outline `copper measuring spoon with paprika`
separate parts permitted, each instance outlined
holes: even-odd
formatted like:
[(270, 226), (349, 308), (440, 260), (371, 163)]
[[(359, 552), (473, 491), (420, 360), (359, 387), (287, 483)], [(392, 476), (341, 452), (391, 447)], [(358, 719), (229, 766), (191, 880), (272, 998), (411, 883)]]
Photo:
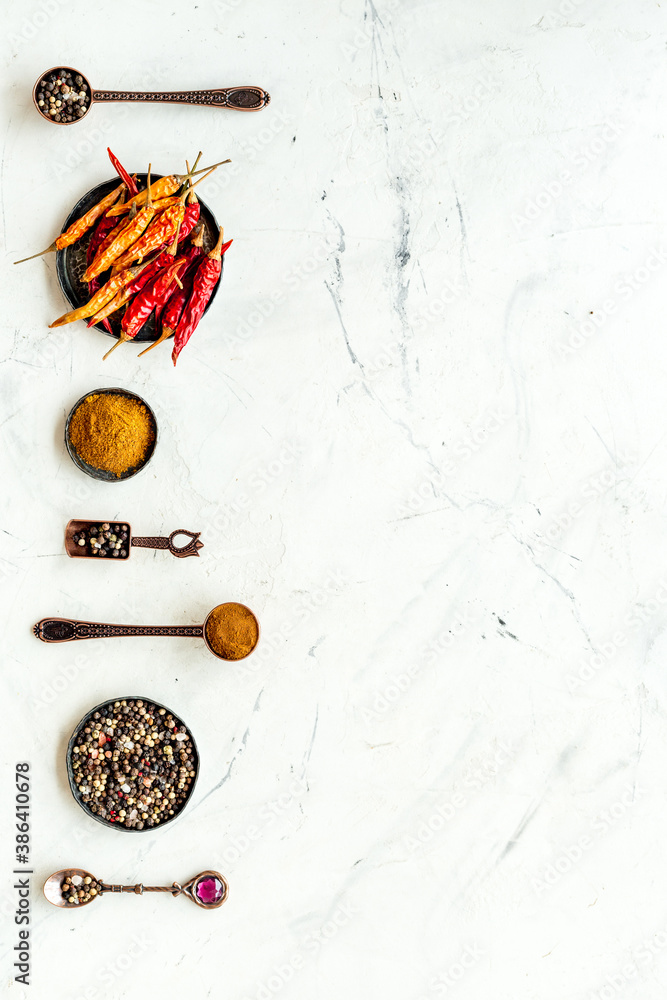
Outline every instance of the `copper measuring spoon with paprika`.
[[(116, 101), (185, 104), (250, 112), (260, 110), (270, 104), (270, 94), (258, 86), (244, 86), (188, 91), (136, 92), (121, 90), (102, 90), (92, 87), (88, 78), (78, 70), (68, 66), (59, 66), (51, 68), (40, 74), (33, 88), (32, 96), (36, 109), (44, 119), (59, 125), (68, 125), (84, 119), (94, 103)], [(63, 70), (77, 80), (75, 87), (79, 88), (78, 93), (85, 94), (89, 99), (79, 106), (84, 111), (72, 121), (55, 120), (55, 115), (50, 115), (44, 102), (40, 105), (39, 94), (43, 92), (43, 86), (52, 74), (60, 74)]]
[(127, 625), (85, 621), (56, 617), (44, 618), (33, 626), (34, 635), (42, 641), (50, 643), (125, 636), (171, 636), (203, 638), (209, 651), (218, 658), (229, 661), (244, 659), (254, 650), (259, 640), (259, 623), (253, 612), (246, 606), (237, 602), (227, 602), (215, 607), (208, 615), (203, 625), (161, 626)]

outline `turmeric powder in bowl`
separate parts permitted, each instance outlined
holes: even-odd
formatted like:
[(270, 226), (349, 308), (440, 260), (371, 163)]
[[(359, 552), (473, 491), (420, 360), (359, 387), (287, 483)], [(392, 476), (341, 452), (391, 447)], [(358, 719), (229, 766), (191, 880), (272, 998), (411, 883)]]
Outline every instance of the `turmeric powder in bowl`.
[(153, 454), (157, 437), (157, 426), (154, 414), (142, 398), (124, 389), (100, 389), (88, 394), (75, 404), (67, 420), (65, 438), (69, 453), (76, 465), (93, 478), (115, 481), (129, 478), (145, 466)]
[(249, 655), (257, 644), (259, 637), (259, 625), (256, 617), (252, 611), (244, 605), (236, 602), (228, 602), (215, 607), (207, 617), (204, 628), (205, 641), (210, 650), (217, 656), (226, 660), (240, 660)]

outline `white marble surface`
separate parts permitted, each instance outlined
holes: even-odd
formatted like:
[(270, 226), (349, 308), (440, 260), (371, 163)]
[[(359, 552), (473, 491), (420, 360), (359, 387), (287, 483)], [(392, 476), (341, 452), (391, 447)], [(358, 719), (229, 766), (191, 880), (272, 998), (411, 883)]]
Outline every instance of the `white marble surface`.
[[(293, 5), (244, 0), (97, 4), (15, 1), (3, 7), (5, 108), (2, 132), (2, 635), (3, 801), (11, 802), (13, 761), (32, 761), (34, 874), (32, 991), (12, 983), (11, 815), (4, 806), (3, 977), (9, 997), (106, 998), (209, 996), (236, 998), (551, 1000), (621, 997), (664, 1000), (667, 979), (666, 827), (667, 643), (665, 336), (665, 9), (650, 0), (344, 1)], [(174, 372), (167, 348), (138, 362), (132, 346), (101, 362), (107, 339), (81, 324), (48, 333), (63, 304), (51, 257), (13, 268), (10, 262), (49, 243), (79, 194), (109, 176), (107, 144), (133, 169), (173, 170), (201, 147), (207, 160), (234, 158), (204, 195), (234, 241), (220, 295)], [(130, 838), (99, 828), (79, 810), (67, 788), (62, 754), (72, 726), (97, 701), (130, 692), (154, 697), (184, 716), (198, 740), (203, 765), (193, 803), (173, 828)], [(115, 488), (89, 481), (73, 467), (62, 446), (63, 416), (83, 391), (108, 384), (135, 388), (155, 407), (162, 431), (148, 472)], [(40, 70), (59, 62), (81, 67), (97, 86), (161, 89), (257, 82), (273, 93), (271, 108), (258, 115), (109, 104), (72, 129), (50, 128), (30, 106), (30, 88)], [(30, 626), (45, 614), (137, 622), (199, 622), (214, 604), (232, 597), (249, 603), (263, 622), (263, 645), (244, 665), (220, 666), (197, 641), (144, 639), (53, 647), (35, 641)], [(116, 898), (75, 914), (55, 911), (39, 896), (40, 879), (71, 863), (115, 881), (168, 882), (216, 866), (230, 879), (230, 901), (213, 915), (170, 898)], [(124, 517), (141, 533), (201, 528), (206, 546), (198, 563), (138, 552), (124, 568), (74, 564), (62, 553), (62, 527), (73, 516)]]

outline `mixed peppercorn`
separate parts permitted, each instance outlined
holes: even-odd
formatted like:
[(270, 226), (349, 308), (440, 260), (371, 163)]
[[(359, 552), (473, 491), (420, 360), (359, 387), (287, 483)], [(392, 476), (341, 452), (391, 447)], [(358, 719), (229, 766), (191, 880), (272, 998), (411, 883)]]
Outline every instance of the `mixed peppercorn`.
[(100, 893), (102, 885), (90, 876), (73, 875), (65, 877), (61, 885), (61, 893), (64, 901), (69, 905), (75, 906), (88, 902)]
[(114, 558), (128, 558), (128, 547), (130, 543), (129, 534), (129, 524), (113, 524), (106, 522), (100, 522), (72, 535), (74, 543), (85, 551), (81, 554), (101, 557), (110, 556)]
[(198, 760), (196, 751), (186, 726), (166, 709), (142, 700), (126, 699), (111, 702), (95, 711), (80, 725), (71, 742), (70, 763), (78, 800), (87, 811), (105, 822), (137, 831), (154, 827), (175, 817), (187, 803), (196, 775)]
[(46, 117), (58, 122), (70, 123), (84, 116), (90, 106), (90, 94), (88, 86), (82, 76), (65, 69), (53, 70), (43, 78), (38, 85), (36, 93), (37, 102), (40, 112)]
[[(174, 335), (173, 365), (202, 317), (221, 275), (221, 258), (233, 241), (224, 242), (221, 228), (214, 249), (205, 255), (200, 204), (193, 189), (221, 164), (197, 171), (198, 156), (193, 168), (183, 175), (170, 175), (150, 183), (150, 166), (146, 188), (142, 190), (109, 149), (111, 161), (122, 182), (66, 230), (41, 254), (66, 249), (90, 232), (83, 282), (88, 286), (88, 301), (55, 320), (49, 328), (58, 327), (80, 319), (88, 320), (88, 326), (102, 323), (109, 332), (114, 333), (108, 317), (120, 324), (119, 340), (104, 357), (121, 344), (135, 339), (153, 314), (159, 334), (156, 344)], [(193, 183), (193, 178), (201, 172), (205, 175)]]

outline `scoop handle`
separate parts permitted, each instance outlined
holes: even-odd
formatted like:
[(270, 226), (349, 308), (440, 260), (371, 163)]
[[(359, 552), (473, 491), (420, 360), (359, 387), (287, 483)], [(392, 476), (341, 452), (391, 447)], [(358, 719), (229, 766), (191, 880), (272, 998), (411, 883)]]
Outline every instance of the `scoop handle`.
[[(184, 529), (177, 529), (167, 537), (153, 536), (132, 536), (131, 541), (131, 546), (159, 549), (167, 549), (176, 557), (182, 558), (190, 556), (199, 556), (199, 549), (203, 548), (203, 543), (199, 540), (201, 532), (194, 533)], [(173, 543), (176, 535), (184, 535), (189, 537), (190, 541), (180, 546)]]
[(187, 104), (222, 108), (249, 112), (261, 110), (271, 102), (270, 94), (262, 88), (255, 86), (240, 86), (236, 87), (191, 91), (151, 92), (136, 92), (116, 90), (103, 90), (93, 89), (92, 98), (93, 102), (110, 101), (120, 101)]
[(59, 642), (127, 636), (174, 636), (203, 638), (204, 630), (202, 625), (186, 626), (158, 626), (124, 625), (84, 621), (61, 618), (45, 618), (36, 623), (33, 629), (35, 636), (45, 642)]

